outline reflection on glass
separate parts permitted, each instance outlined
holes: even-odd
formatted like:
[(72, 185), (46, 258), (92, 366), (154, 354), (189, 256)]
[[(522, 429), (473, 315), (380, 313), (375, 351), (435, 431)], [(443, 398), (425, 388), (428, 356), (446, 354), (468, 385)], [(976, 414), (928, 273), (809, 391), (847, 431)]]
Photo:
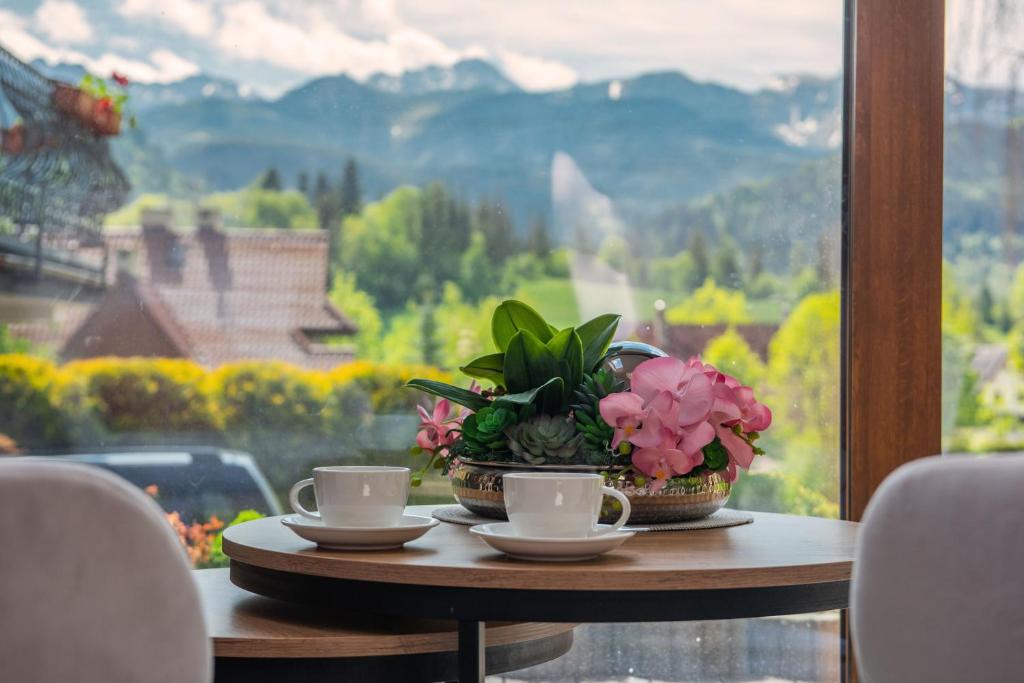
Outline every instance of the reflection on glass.
[[(324, 463), (412, 464), (418, 394), (402, 387), (411, 376), (459, 382), (458, 364), (490, 350), (489, 313), (502, 298), (521, 298), (561, 328), (611, 310), (623, 314), (620, 333), (684, 358), (697, 354), (754, 388), (776, 417), (760, 444), (767, 452), (739, 482), (730, 505), (746, 509), (835, 517), (838, 511), (839, 246), (842, 3), (556, 3), (521, 2), (494, 11), (457, 2), (300, 4), (193, 2), (188, 11), (162, 12), (143, 3), (78, 2), (59, 28), (39, 1), (0, 11), (0, 134), (0, 453), (60, 453), (117, 471), (161, 502), (198, 567), (222, 564), (217, 533), (237, 517), (279, 513), (290, 485)], [(836, 680), (839, 661), (836, 615), (796, 619), (588, 628), (571, 660), (584, 681), (637, 676), (666, 680)], [(969, 279), (946, 296), (971, 341), (1001, 342), (1013, 368), (1015, 327), (1008, 267), (971, 266), (1006, 230), (1002, 155), (966, 168), (954, 164), (948, 182), (965, 214), (947, 209), (947, 225), (958, 226), (949, 272), (992, 276), (988, 289)], [(1004, 152), (1009, 106), (1001, 93), (974, 100), (950, 139), (951, 150)], [(414, 492), (413, 503), (451, 502), (449, 482), (432, 475)], [(987, 291), (990, 302), (983, 329), (962, 310)], [(554, 663), (527, 680), (561, 680), (571, 665)], [(53, 97), (47, 77), (63, 81), (83, 93)], [(972, 418), (1005, 413), (979, 402)]]

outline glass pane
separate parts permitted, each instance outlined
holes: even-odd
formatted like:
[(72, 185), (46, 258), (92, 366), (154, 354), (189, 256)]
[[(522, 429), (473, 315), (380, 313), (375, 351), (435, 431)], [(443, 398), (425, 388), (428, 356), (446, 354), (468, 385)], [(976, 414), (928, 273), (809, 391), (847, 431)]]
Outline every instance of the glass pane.
[(1024, 229), (1024, 99), (1019, 92), (1024, 84), (1024, 3), (1019, 0), (947, 1), (947, 43), (945, 127), (943, 314), (943, 408), (944, 450), (953, 454), (1020, 450), (1024, 445), (1021, 420), (1024, 415), (1024, 365), (1021, 354), (1024, 313), (1024, 269), (1020, 266)]
[[(0, 186), (0, 451), (67, 456), (113, 470), (146, 490), (164, 507), (198, 567), (224, 565), (215, 538), (226, 522), (287, 511), (287, 489), (318, 464), (398, 464), (421, 468), (428, 457), (410, 453), (419, 427), (418, 405), (433, 411), (433, 400), (402, 386), (414, 376), (469, 385), (459, 367), (493, 349), (490, 314), (502, 299), (521, 299), (559, 330), (608, 312), (622, 314), (616, 339), (648, 343), (684, 360), (696, 355), (752, 389), (775, 417), (756, 445), (763, 450), (733, 486), (730, 507), (836, 518), (838, 513), (839, 307), (843, 2), (520, 2), (499, 7), (455, 0), (374, 3), (186, 2), (171, 10), (150, 2), (27, 2), (0, 11), (3, 26)], [(838, 680), (838, 614), (728, 622), (584, 627), (570, 656), (507, 680), (664, 680)], [(436, 469), (413, 492), (411, 503), (452, 503), (452, 483)], [(711, 468), (708, 452), (698, 447), (689, 466)], [(637, 483), (649, 487), (660, 463), (650, 462)], [(41, 74), (67, 83), (53, 94)], [(990, 248), (983, 238), (967, 243), (975, 254)]]

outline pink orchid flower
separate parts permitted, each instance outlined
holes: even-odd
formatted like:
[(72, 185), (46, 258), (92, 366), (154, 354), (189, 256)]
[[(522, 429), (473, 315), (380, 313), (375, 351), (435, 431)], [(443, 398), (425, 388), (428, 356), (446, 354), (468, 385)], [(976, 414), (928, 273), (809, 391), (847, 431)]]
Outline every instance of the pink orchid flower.
[(703, 462), (703, 453), (699, 449), (695, 452), (687, 453), (680, 449), (670, 435), (658, 447), (641, 448), (633, 452), (632, 461), (635, 467), (640, 471), (656, 479), (667, 472), (667, 478), (674, 476), (688, 473), (695, 467)]
[(615, 430), (611, 446), (614, 450), (624, 441), (630, 441), (645, 418), (645, 412), (643, 408), (643, 399), (636, 394), (628, 392), (612, 393), (599, 402), (599, 411), (605, 422)]
[(421, 406), (417, 406), (420, 419), (420, 429), (416, 438), (416, 444), (425, 450), (435, 451), (440, 448), (450, 446), (456, 438), (455, 429), (461, 422), (460, 417), (451, 417), (451, 405), (447, 399), (441, 399), (436, 404), (432, 414)]

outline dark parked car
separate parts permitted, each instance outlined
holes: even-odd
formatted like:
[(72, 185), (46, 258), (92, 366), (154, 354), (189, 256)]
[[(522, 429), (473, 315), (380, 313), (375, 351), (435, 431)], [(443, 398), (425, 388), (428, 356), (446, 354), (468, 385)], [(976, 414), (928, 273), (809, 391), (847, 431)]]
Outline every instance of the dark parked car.
[(214, 514), (227, 523), (241, 510), (252, 509), (267, 515), (281, 515), (281, 508), (267, 481), (248, 453), (209, 447), (144, 447), (134, 448), (94, 450), (90, 452), (40, 456), (95, 465), (116, 473), (140, 488), (156, 486), (156, 499), (167, 512), (178, 512), (185, 523), (204, 520)]

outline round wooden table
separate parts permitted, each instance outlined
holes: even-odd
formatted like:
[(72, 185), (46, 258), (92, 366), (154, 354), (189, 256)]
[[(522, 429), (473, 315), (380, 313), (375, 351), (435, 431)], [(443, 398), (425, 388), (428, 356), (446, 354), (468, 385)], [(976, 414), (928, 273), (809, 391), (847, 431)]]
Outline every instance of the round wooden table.
[[(193, 571), (215, 656), (215, 680), (219, 683), (255, 683), (300, 679), (307, 683), (328, 682), (429, 681), (450, 680), (457, 676), (457, 631), (453, 621), (348, 613), (273, 600), (250, 593), (231, 584), (227, 569), (206, 569)], [(573, 625), (556, 624), (491, 622), (486, 629), (488, 673), (504, 673), (549, 661), (566, 653), (572, 646)]]
[[(846, 607), (858, 524), (843, 521), (755, 512), (753, 524), (716, 529), (638, 534), (614, 552), (592, 560), (572, 563), (545, 563), (514, 560), (490, 548), (461, 525), (443, 524), (398, 551), (324, 552), (293, 534), (274, 517), (227, 528), (222, 548), (231, 559), (231, 581), (249, 591), (285, 600), (396, 615), (459, 620), (459, 676), (462, 681), (482, 680), (485, 660), (483, 621), (595, 622), (676, 621), (756, 617), (821, 611)], [(429, 515), (431, 506), (415, 506), (409, 512)]]

